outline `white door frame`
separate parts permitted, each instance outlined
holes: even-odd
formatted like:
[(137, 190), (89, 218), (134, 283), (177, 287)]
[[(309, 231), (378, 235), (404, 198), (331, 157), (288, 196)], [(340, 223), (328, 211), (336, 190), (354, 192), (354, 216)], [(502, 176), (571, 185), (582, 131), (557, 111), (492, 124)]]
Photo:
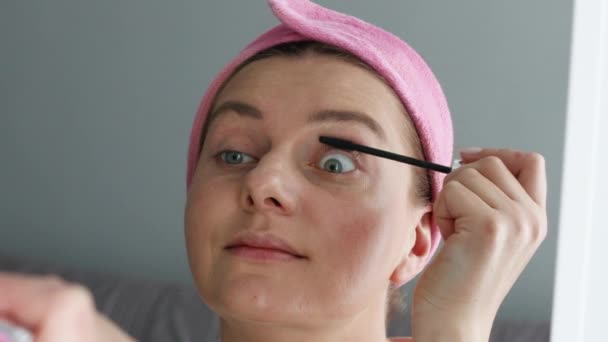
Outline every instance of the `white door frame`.
[(574, 0), (571, 58), (561, 200), (559, 223), (556, 270), (551, 333), (551, 342), (591, 342), (608, 341), (608, 223), (608, 150), (608, 0)]

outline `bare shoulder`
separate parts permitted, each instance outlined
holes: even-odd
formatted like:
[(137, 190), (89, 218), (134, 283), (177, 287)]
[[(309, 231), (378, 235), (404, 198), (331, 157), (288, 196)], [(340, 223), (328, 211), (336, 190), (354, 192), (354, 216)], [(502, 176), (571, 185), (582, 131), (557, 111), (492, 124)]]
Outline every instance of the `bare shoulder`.
[(388, 339), (391, 342), (413, 342), (413, 339), (410, 337), (392, 337)]

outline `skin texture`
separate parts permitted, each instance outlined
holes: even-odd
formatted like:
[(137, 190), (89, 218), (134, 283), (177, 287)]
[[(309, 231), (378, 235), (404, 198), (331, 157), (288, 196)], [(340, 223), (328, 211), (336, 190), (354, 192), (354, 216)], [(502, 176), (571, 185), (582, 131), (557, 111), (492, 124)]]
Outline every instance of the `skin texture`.
[(37, 276), (0, 272), (0, 317), (31, 331), (36, 342), (44, 342), (63, 341), (67, 342), (88, 341), (102, 341), (133, 342), (132, 338), (122, 331), (111, 321), (96, 311), (94, 301), (90, 291), (80, 285), (67, 282), (55, 276)]
[[(537, 153), (495, 148), (460, 151), (464, 165), (446, 177), (441, 191), (433, 206), (419, 207), (413, 193), (413, 167), (365, 155), (355, 156), (320, 145), (318, 135), (331, 135), (406, 155), (414, 151), (403, 134), (405, 122), (403, 109), (388, 87), (368, 71), (332, 57), (312, 55), (296, 59), (275, 57), (251, 63), (230, 81), (216, 101), (219, 107), (226, 101), (240, 101), (255, 106), (264, 116), (256, 119), (233, 110), (220, 115), (210, 127), (185, 207), (185, 227), (189, 264), (203, 299), (221, 316), (222, 342), (245, 341), (385, 341), (385, 303), (388, 284), (402, 285), (420, 271), (429, 252), (429, 221), (436, 220), (446, 241), (417, 283), (412, 300), (413, 341), (487, 341), (497, 309), (547, 234), (545, 159)], [(133, 341), (114, 324), (97, 312), (89, 290), (53, 277), (41, 277), (0, 272), (0, 317), (33, 331), (36, 341)], [(230, 254), (223, 248), (242, 232), (270, 233), (288, 242), (303, 258), (286, 261), (256, 262)], [(326, 109), (366, 112), (386, 131), (382, 140), (362, 124), (344, 121), (309, 124), (309, 116)], [(216, 155), (226, 149), (243, 151), (242, 164), (228, 164)], [(340, 160), (347, 173), (331, 173), (326, 166), (327, 158)], [(391, 341), (412, 341), (408, 338), (392, 338)]]
[[(255, 107), (263, 118), (252, 118), (233, 110), (224, 112), (211, 122), (188, 196), (185, 214), (185, 222), (189, 261), (194, 278), (205, 301), (221, 316), (224, 341), (347, 340), (376, 341), (385, 340), (385, 311), (386, 293), (390, 280), (402, 285), (420, 270), (429, 251), (429, 208), (416, 207), (413, 189), (414, 171), (412, 167), (361, 154), (356, 156), (318, 143), (319, 135), (337, 136), (407, 155), (413, 154), (403, 134), (406, 121), (401, 104), (391, 90), (369, 71), (331, 57), (311, 55), (299, 58), (274, 57), (252, 63), (235, 75), (217, 97), (214, 109), (229, 101), (238, 101)], [(273, 234), (287, 241), (306, 258), (290, 262), (254, 263), (232, 255), (223, 248), (243, 231)], [(309, 122), (311, 116), (323, 110), (344, 110), (362, 112), (373, 118), (385, 132), (383, 140), (361, 123), (343, 121)], [(328, 172), (321, 163), (326, 156), (350, 159), (357, 168), (341, 174)], [(217, 153), (227, 149), (242, 151), (251, 159), (239, 165), (230, 165), (217, 159)]]
[[(263, 117), (255, 119), (233, 112), (225, 113), (211, 124), (188, 199), (185, 218), (190, 266), (203, 298), (222, 318), (223, 341), (255, 341), (314, 340), (384, 341), (384, 308), (387, 284), (403, 285), (420, 270), (429, 251), (429, 223), (432, 216), (441, 229), (445, 244), (423, 274), (414, 291), (412, 327), (415, 341), (487, 341), (496, 312), (510, 289), (546, 236), (546, 177), (543, 157), (539, 154), (506, 149), (482, 149), (461, 152), (464, 166), (447, 176), (443, 188), (432, 208), (417, 206), (412, 191), (413, 168), (372, 157), (360, 155), (360, 167), (350, 175), (327, 174), (318, 161), (326, 155), (339, 152), (324, 149), (316, 140), (319, 135), (332, 135), (407, 155), (413, 152), (403, 134), (405, 121), (402, 108), (390, 89), (368, 71), (327, 56), (310, 55), (297, 59), (276, 57), (256, 62), (246, 67), (231, 80), (216, 101), (216, 108), (227, 101), (242, 101), (257, 108)], [(290, 263), (254, 264), (232, 257), (222, 248), (242, 230), (273, 233), (290, 242), (306, 259)], [(354, 110), (370, 113), (387, 132), (384, 140), (377, 138), (364, 127), (350, 123), (338, 122), (310, 125), (308, 117), (323, 109)], [(247, 163), (238, 166), (214, 163), (214, 155), (225, 149), (236, 149), (250, 156)]]
[[(508, 149), (479, 148), (460, 151), (464, 166), (447, 176), (444, 181), (444, 187), (434, 205), (434, 216), (446, 242), (420, 278), (414, 291), (412, 328), (415, 341), (487, 341), (496, 312), (510, 289), (546, 236), (547, 231), (546, 198), (547, 191), (545, 161), (541, 154)], [(440, 326), (432, 323), (438, 321), (445, 323)]]

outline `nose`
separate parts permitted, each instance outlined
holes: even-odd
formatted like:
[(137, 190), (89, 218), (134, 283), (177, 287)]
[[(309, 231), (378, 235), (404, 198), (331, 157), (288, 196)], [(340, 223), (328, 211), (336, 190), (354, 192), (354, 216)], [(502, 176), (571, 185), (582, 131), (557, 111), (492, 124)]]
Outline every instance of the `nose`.
[(286, 161), (278, 158), (264, 159), (271, 156), (267, 156), (259, 161), (254, 169), (250, 170), (245, 178), (241, 193), (240, 200), (241, 204), (245, 210), (252, 213), (257, 212), (273, 213), (280, 215), (288, 215), (294, 212), (295, 206), (295, 200), (296, 193), (294, 188), (295, 184), (292, 176), (293, 172)]

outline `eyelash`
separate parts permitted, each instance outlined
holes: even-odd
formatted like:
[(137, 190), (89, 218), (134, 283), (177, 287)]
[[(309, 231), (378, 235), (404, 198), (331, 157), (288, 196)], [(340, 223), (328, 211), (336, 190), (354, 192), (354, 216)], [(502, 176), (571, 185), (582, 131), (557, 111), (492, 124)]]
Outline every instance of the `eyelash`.
[[(338, 149), (334, 147), (324, 145), (319, 153), (315, 153), (314, 160), (308, 162), (307, 166), (315, 168), (322, 172), (330, 174), (333, 176), (348, 175), (362, 169), (361, 154), (357, 151), (350, 151)], [(319, 168), (317, 164), (323, 157), (323, 156), (332, 151), (336, 151), (336, 153), (341, 153), (352, 159), (355, 168), (354, 170), (341, 173), (332, 173)], [(258, 159), (244, 152), (234, 149), (223, 149), (213, 155), (213, 159), (219, 164), (223, 166), (232, 168), (237, 167), (243, 167), (252, 163), (234, 164), (230, 164), (225, 162), (222, 157), (223, 153), (236, 152), (245, 154), (257, 161)]]
[[(362, 169), (361, 154), (357, 151), (352, 151), (342, 150), (331, 146), (323, 145), (322, 150), (315, 156), (314, 160), (309, 162), (307, 165), (311, 167), (314, 167), (325, 173), (327, 173), (333, 176), (343, 176), (351, 174)], [(341, 173), (332, 173), (319, 168), (317, 165), (318, 162), (322, 160), (323, 156), (332, 151), (343, 154), (352, 159), (355, 168), (354, 170)]]
[(213, 158), (215, 162), (223, 166), (232, 168), (237, 167), (243, 167), (241, 166), (252, 164), (250, 163), (236, 164), (232, 164), (228, 163), (223, 160), (222, 155), (225, 153), (233, 152), (245, 154), (246, 155), (257, 161), (257, 158), (256, 158), (245, 152), (237, 150), (238, 149), (223, 149), (213, 155)]

